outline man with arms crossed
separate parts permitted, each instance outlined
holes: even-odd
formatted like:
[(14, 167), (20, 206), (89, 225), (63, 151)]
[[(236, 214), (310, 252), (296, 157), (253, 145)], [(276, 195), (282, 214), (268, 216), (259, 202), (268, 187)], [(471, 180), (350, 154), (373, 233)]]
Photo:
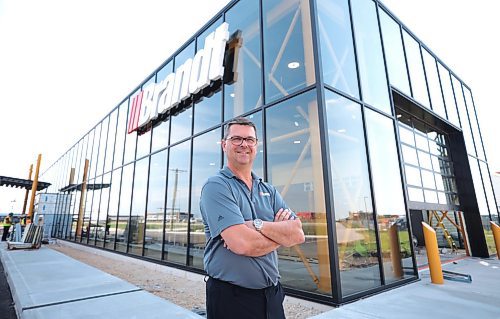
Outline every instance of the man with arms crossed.
[(246, 318), (257, 319), (263, 318), (274, 319), (285, 318), (283, 307), (284, 292), (279, 280), (277, 248), (281, 246), (290, 247), (304, 242), (304, 235), (301, 222), (289, 208), (275, 188), (251, 172), (256, 153), (258, 143), (255, 124), (245, 118), (239, 117), (229, 122), (226, 126), (222, 143), (222, 148), (227, 158), (227, 165), (214, 176), (210, 177), (202, 189), (200, 207), (204, 222), (207, 241), (204, 257), (204, 267), (209, 277), (206, 285), (207, 319), (242, 319)]

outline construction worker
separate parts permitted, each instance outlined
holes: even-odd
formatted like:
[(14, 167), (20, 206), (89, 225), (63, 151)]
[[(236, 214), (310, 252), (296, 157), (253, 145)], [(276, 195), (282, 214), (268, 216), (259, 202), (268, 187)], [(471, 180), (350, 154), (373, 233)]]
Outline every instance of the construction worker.
[(9, 233), (9, 231), (13, 221), (13, 213), (9, 213), (9, 215), (4, 218), (3, 225), (3, 230), (2, 241), (6, 241)]

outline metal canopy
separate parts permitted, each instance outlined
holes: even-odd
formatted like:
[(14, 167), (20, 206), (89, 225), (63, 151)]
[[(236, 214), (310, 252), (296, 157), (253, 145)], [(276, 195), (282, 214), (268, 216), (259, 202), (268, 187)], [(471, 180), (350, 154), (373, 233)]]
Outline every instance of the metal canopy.
[[(17, 188), (23, 188), (29, 190), (33, 189), (32, 188), (33, 181), (31, 180), (16, 178), (4, 176), (0, 176), (0, 186), (7, 186)], [(51, 183), (43, 182), (38, 181), (37, 190), (38, 191), (40, 191), (47, 188), (51, 185)]]
[[(66, 192), (81, 191), (82, 189), (82, 185), (81, 183), (79, 184), (70, 184), (66, 186), (63, 188), (59, 189), (60, 192)], [(96, 184), (87, 184), (86, 187), (87, 190), (97, 190), (110, 187), (110, 184), (103, 184), (100, 183)]]

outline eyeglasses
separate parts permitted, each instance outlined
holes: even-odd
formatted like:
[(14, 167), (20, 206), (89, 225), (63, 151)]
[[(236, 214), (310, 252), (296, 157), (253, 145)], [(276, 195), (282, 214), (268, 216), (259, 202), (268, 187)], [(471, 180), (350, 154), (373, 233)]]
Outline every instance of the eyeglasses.
[(243, 141), (246, 141), (247, 145), (251, 147), (252, 147), (256, 145), (258, 140), (256, 138), (252, 137), (246, 137), (246, 138), (238, 136), (235, 136), (228, 138), (225, 140), (230, 140), (233, 146), (239, 146), (243, 144)]

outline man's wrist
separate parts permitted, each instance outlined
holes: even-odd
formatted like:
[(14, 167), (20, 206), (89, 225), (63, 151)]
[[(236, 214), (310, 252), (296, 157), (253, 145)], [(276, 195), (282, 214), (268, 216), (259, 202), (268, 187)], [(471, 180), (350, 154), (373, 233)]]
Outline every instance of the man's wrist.
[(253, 225), (256, 230), (260, 232), (262, 231), (263, 225), (264, 224), (262, 220), (258, 218), (257, 218), (253, 220)]

